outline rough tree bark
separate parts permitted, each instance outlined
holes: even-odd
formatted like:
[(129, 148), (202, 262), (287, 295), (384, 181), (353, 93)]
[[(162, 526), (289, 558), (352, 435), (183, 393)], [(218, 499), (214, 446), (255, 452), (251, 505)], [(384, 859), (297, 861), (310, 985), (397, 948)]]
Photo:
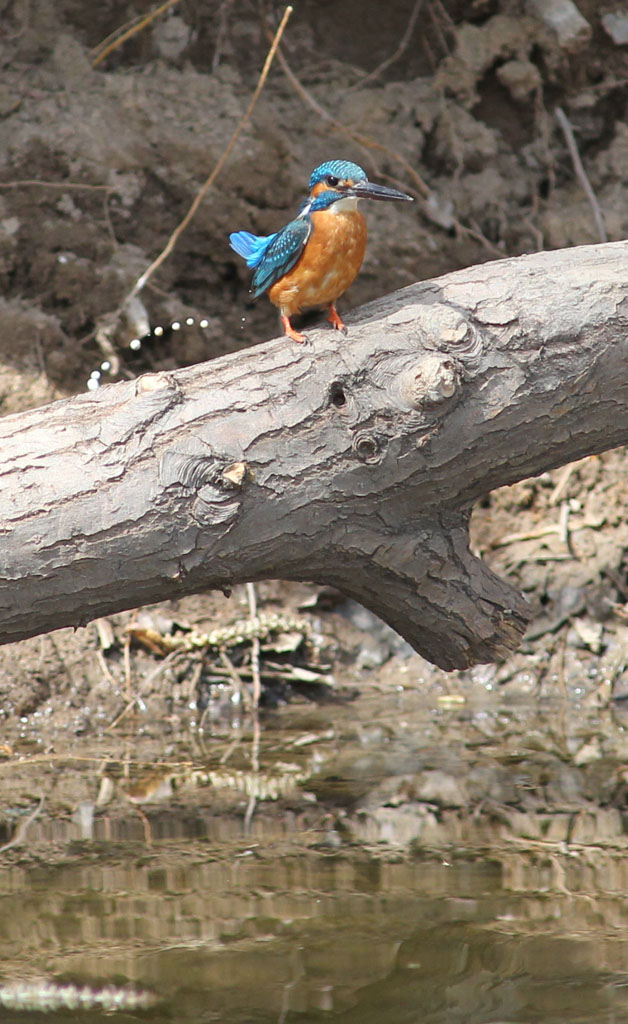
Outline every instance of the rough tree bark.
[(282, 338), (205, 364), (117, 384), (0, 421), (0, 642), (15, 640), (145, 603), (265, 577), (332, 583), (380, 615), (427, 658), (448, 670), (500, 658), (517, 645), (530, 615), (523, 597), (469, 552), (467, 526), (472, 502), (494, 488), (628, 441), (628, 242), (537, 254), (483, 265), (413, 286), (371, 304), (349, 317), (349, 336), (343, 339), (326, 327), (311, 333), (312, 345), (301, 348)]

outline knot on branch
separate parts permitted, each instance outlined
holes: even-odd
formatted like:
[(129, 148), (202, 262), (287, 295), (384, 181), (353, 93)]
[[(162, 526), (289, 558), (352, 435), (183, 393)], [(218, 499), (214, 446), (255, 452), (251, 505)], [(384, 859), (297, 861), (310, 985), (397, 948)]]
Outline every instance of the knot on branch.
[(405, 404), (414, 409), (420, 410), (429, 405), (436, 405), (452, 397), (455, 393), (460, 381), (460, 374), (455, 360), (446, 354), (438, 352), (427, 354), (418, 362), (402, 371), (399, 380), (399, 392)]
[[(457, 309), (445, 303), (437, 303), (423, 307), (421, 315), (422, 322), (421, 337), (423, 352), (401, 367), (398, 371), (396, 390), (403, 407), (420, 411), (440, 404), (452, 398), (459, 389), (462, 380), (471, 376), (479, 367), (484, 347), (483, 339), (479, 329)], [(416, 307), (404, 307), (402, 311), (405, 315)]]
[(483, 342), (481, 334), (477, 327), (456, 309), (446, 305), (437, 305), (432, 312), (432, 316), (436, 321), (433, 326), (439, 337), (441, 345), (460, 362), (466, 373), (478, 368), (483, 349)]
[(381, 437), (367, 431), (360, 430), (356, 433), (352, 442), (352, 449), (363, 463), (371, 464), (379, 462), (383, 459), (385, 452), (385, 447)]
[(460, 310), (452, 306), (439, 302), (429, 308), (425, 317), (426, 325), (431, 337), (438, 339), (438, 348), (442, 348), (458, 359), (466, 374), (476, 369), (483, 352), (484, 346), (482, 335)]
[(168, 497), (184, 503), (186, 514), (193, 517), (196, 522), (205, 526), (223, 524), (235, 518), (240, 508), (241, 500), (238, 492), (243, 488), (250, 473), (247, 463), (233, 460), (217, 454), (201, 442), (196, 442), (202, 444), (203, 452), (198, 452), (197, 444), (191, 443), (188, 449), (170, 449), (164, 453), (160, 461), (159, 472), (160, 481), (168, 493)]

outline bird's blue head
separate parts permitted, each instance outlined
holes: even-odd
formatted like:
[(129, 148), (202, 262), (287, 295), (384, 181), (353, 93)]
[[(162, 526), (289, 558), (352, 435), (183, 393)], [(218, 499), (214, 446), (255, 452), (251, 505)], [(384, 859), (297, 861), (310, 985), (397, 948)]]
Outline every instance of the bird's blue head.
[(315, 186), (320, 185), (334, 188), (340, 184), (351, 184), (368, 179), (364, 170), (358, 165), (350, 161), (338, 160), (331, 160), (320, 165), (312, 172), (309, 183), (310, 190), (314, 190)]
[(370, 182), (364, 170), (358, 165), (350, 161), (340, 160), (331, 160), (320, 165), (312, 172), (309, 183), (311, 195), (304, 208), (310, 210), (323, 209), (344, 198), (386, 200), (412, 200), (410, 196), (396, 190)]

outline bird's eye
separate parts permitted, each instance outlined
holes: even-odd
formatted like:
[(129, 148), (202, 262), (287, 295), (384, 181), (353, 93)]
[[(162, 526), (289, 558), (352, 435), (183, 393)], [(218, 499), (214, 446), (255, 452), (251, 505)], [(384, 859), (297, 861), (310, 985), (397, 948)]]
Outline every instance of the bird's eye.
[(339, 178), (331, 174), (328, 174), (325, 179), (326, 183), (332, 187), (336, 186), (339, 182)]

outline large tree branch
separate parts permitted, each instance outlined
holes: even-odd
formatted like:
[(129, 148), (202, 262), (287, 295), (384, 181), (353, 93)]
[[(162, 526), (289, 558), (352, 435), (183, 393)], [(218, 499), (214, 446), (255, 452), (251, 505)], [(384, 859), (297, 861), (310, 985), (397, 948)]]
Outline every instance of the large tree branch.
[(144, 603), (253, 579), (280, 578), (331, 582), (375, 611), (431, 660), (449, 670), (500, 657), (517, 644), (530, 614), (524, 599), (468, 551), (467, 519), (473, 501), (493, 488), (628, 441), (628, 243), (622, 242), (527, 256), (479, 266), (411, 287), (364, 307), (352, 318), (346, 340), (326, 328), (312, 333), (313, 345), (304, 349), (282, 339), (192, 368), (142, 377), (0, 421), (0, 642), (6, 642)]

